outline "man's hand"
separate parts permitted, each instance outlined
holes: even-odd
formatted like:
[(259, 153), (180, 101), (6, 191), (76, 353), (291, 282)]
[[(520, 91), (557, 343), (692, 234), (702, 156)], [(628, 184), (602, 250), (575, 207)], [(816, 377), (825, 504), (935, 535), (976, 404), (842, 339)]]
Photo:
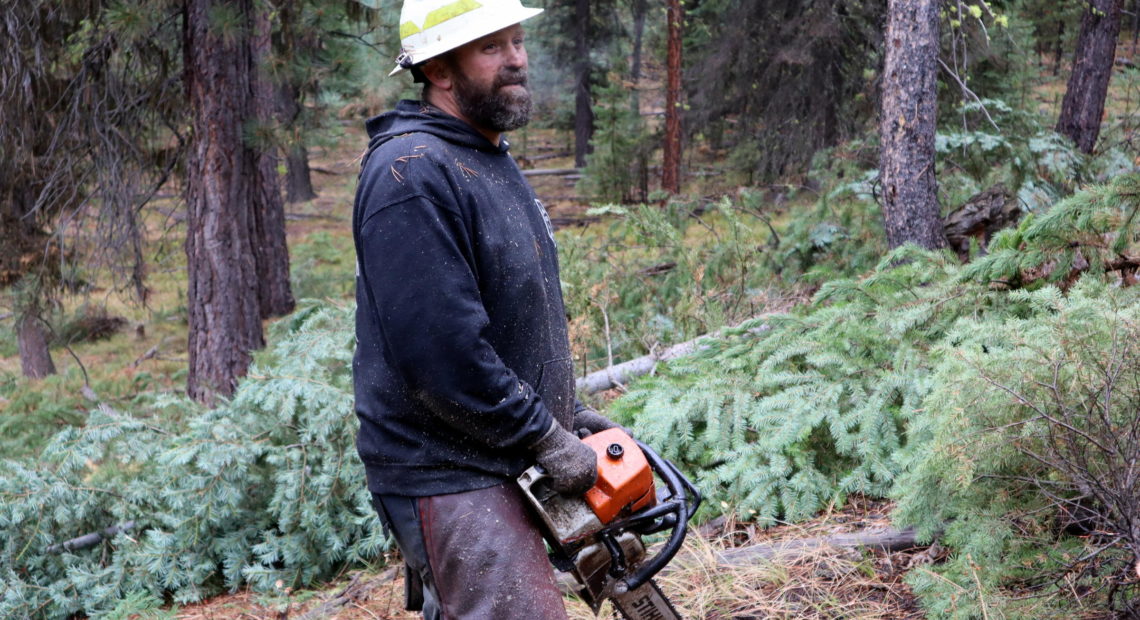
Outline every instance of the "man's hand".
[(577, 410), (574, 417), (572, 426), (573, 430), (578, 431), (585, 429), (591, 434), (601, 432), (613, 428), (622, 428), (622, 427), (589, 407), (583, 406), (581, 409)]
[(581, 495), (595, 484), (597, 477), (597, 460), (595, 452), (574, 435), (560, 426), (557, 422), (553, 422), (552, 426), (545, 436), (532, 446), (536, 460), (553, 479), (552, 487), (558, 492), (570, 495)]

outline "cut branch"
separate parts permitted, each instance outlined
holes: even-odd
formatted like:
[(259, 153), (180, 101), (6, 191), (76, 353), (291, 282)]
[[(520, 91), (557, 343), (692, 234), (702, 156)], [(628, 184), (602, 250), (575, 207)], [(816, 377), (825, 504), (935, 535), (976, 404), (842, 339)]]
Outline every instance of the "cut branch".
[[(659, 353), (656, 352), (593, 372), (577, 379), (576, 389), (587, 394), (593, 394), (625, 384), (632, 378), (652, 373), (658, 362), (676, 359), (706, 348), (702, 341), (709, 338), (715, 338), (716, 334), (705, 334), (694, 339), (671, 346)], [(759, 332), (767, 330), (767, 326), (763, 325), (751, 331)]]
[(47, 553), (57, 553), (75, 551), (92, 547), (98, 544), (104, 540), (113, 537), (121, 532), (129, 531), (135, 527), (135, 521), (128, 521), (121, 524), (109, 527), (99, 532), (95, 532), (83, 535), (66, 541), (62, 543), (51, 545), (47, 548)]

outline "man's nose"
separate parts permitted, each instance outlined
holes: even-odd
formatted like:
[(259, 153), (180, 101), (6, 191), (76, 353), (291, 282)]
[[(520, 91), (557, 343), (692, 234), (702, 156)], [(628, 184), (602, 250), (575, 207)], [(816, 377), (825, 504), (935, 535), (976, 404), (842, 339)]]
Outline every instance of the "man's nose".
[(514, 69), (526, 69), (528, 60), (525, 47), (521, 46), (513, 46), (509, 47), (504, 59), (504, 62), (507, 67)]

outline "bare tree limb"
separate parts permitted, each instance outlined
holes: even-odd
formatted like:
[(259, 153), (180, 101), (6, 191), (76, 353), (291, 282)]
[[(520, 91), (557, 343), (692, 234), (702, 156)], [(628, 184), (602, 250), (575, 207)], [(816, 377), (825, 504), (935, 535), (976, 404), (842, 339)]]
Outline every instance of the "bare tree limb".
[[(587, 394), (593, 394), (626, 384), (632, 378), (652, 373), (658, 362), (667, 361), (686, 356), (706, 347), (701, 344), (704, 339), (717, 337), (715, 334), (705, 334), (694, 339), (671, 346), (658, 353), (656, 352), (593, 372), (577, 379), (575, 388)], [(753, 330), (760, 332), (768, 330), (767, 326), (763, 325)]]

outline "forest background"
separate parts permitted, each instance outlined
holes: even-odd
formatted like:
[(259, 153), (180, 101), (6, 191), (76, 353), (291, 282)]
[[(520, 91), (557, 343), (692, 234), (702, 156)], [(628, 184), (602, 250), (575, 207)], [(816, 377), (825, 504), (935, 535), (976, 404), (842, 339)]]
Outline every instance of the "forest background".
[[(1131, 1), (711, 0), (693, 2), (549, 0), (527, 35), (537, 120), (513, 137), (513, 151), (560, 226), (558, 236), (575, 359), (583, 376), (709, 333), (689, 356), (657, 364), (651, 377), (611, 382), (588, 398), (688, 472), (708, 496), (702, 520), (724, 513), (759, 526), (804, 520), (859, 497), (890, 499), (894, 521), (949, 551), (905, 577), (928, 617), (1130, 617), (1140, 583), (1140, 308), (1136, 297), (1140, 71), (1133, 63), (1140, 15)], [(410, 81), (385, 78), (395, 55), (398, 5), (381, 1), (127, 0), (90, 2), (0, 1), (0, 96), (9, 115), (0, 133), (0, 558), (0, 617), (131, 616), (246, 587), (265, 592), (321, 584), (351, 566), (375, 566), (388, 556), (355, 458), (351, 387), (353, 254), (348, 226), (363, 119), (417, 93)], [(91, 532), (95, 546), (63, 544)]]

